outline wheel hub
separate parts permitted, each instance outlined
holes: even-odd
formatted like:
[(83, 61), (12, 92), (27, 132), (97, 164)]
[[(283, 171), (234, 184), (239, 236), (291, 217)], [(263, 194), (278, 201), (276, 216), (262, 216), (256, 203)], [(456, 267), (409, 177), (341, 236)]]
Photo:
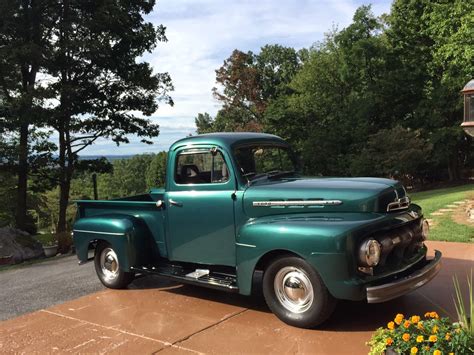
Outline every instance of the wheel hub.
[(303, 270), (295, 267), (283, 267), (276, 275), (274, 281), (274, 287), (275, 293), (282, 306), (294, 313), (302, 313), (308, 310), (312, 305), (314, 298), (314, 294), (311, 282), (309, 278)]
[(114, 250), (110, 248), (106, 248), (101, 252), (100, 262), (101, 270), (104, 276), (104, 278), (110, 281), (115, 279), (118, 275), (119, 269), (119, 265), (118, 258)]

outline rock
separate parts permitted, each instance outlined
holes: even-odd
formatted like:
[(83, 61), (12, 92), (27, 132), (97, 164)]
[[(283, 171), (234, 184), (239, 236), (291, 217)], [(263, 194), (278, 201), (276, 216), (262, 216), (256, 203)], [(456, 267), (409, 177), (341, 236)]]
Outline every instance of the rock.
[(42, 245), (27, 233), (10, 227), (0, 228), (0, 258), (4, 260), (8, 260), (10, 264), (20, 263), (26, 260), (32, 259), (44, 256)]

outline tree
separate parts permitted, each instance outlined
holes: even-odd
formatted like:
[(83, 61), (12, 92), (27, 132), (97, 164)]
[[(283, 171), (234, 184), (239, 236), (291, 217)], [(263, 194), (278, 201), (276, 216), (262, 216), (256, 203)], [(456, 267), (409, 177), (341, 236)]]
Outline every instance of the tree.
[(208, 133), (213, 132), (213, 126), (214, 120), (209, 113), (205, 112), (206, 113), (198, 113), (198, 114), (195, 118), (195, 124), (197, 128), (197, 133), (200, 134)]
[(78, 159), (78, 153), (95, 142), (98, 138), (109, 138), (118, 145), (129, 142), (128, 135), (132, 134), (142, 138), (142, 142), (151, 143), (150, 139), (159, 135), (159, 127), (148, 119), (133, 113), (137, 111), (148, 117), (158, 109), (158, 100), (173, 104), (167, 93), (172, 89), (171, 80), (167, 73), (154, 74), (149, 64), (138, 59), (144, 52), (152, 50), (159, 41), (166, 41), (164, 26), (155, 27), (144, 19), (144, 15), (149, 14), (154, 6), (155, 1), (116, 2), (111, 0), (95, 1), (63, 0), (58, 15), (58, 24), (54, 31), (54, 53), (48, 63), (48, 72), (56, 79), (49, 87), (59, 103), (54, 109), (50, 124), (59, 134), (59, 155), (58, 159), (60, 196), (57, 232), (62, 234), (66, 229), (66, 211), (69, 200), (70, 186)]
[(216, 72), (216, 81), (220, 88), (215, 87), (213, 91), (216, 98), (223, 103), (223, 107), (218, 113), (213, 124), (206, 130), (219, 131), (223, 130), (252, 131), (262, 131), (265, 126), (264, 118), (266, 109), (271, 101), (283, 94), (288, 93), (289, 84), (301, 65), (300, 55), (292, 48), (275, 45), (265, 45), (257, 55), (250, 51), (245, 53), (235, 49), (232, 54)]
[(351, 169), (354, 175), (369, 176), (367, 175), (384, 176), (397, 179), (404, 181), (408, 185), (413, 185), (413, 179), (420, 176), (420, 173), (425, 170), (429, 163), (426, 159), (430, 154), (432, 148), (431, 144), (421, 137), (420, 132), (410, 130), (397, 126), (390, 129), (382, 129), (367, 138), (367, 144), (359, 155), (352, 160), (351, 165)]
[(394, 2), (389, 20), (390, 27), (387, 33), (394, 55), (393, 67), (398, 69), (391, 77), (396, 92), (400, 93), (399, 98), (400, 107), (404, 106), (405, 114), (401, 116), (404, 126), (416, 129), (421, 128), (424, 136), (430, 139), (434, 147), (432, 151), (433, 172), (440, 169), (445, 170), (450, 180), (459, 179), (461, 166), (467, 161), (471, 151), (469, 139), (465, 136), (459, 127), (462, 119), (462, 101), (458, 92), (474, 73), (473, 32), (473, 23), (474, 5), (470, 2), (456, 1), (448, 3), (441, 1), (420, 1), (398, 0)]
[(40, 105), (45, 96), (43, 90), (37, 86), (37, 75), (43, 70), (46, 58), (51, 49), (50, 44), (52, 36), (51, 26), (55, 22), (52, 9), (56, 6), (45, 0), (27, 0), (23, 1), (5, 0), (0, 3), (0, 89), (2, 93), (0, 100), (3, 106), (0, 115), (0, 122), (5, 129), (18, 135), (16, 172), (18, 177), (17, 187), (16, 224), (18, 228), (25, 229), (27, 213), (27, 186), (29, 166), (28, 161), (31, 124), (41, 128), (44, 123)]
[(147, 168), (146, 173), (146, 183), (147, 189), (158, 187), (164, 187), (166, 182), (167, 158), (167, 152), (163, 151), (153, 156), (153, 157), (150, 163)]

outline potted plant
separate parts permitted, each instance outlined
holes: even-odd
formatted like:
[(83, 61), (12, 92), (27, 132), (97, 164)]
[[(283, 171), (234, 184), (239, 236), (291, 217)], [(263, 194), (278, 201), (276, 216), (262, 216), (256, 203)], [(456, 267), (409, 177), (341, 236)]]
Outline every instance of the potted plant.
[(44, 253), (46, 257), (51, 257), (56, 255), (58, 250), (58, 242), (55, 233), (48, 233), (44, 234), (40, 234), (36, 237), (40, 242), (42, 244)]

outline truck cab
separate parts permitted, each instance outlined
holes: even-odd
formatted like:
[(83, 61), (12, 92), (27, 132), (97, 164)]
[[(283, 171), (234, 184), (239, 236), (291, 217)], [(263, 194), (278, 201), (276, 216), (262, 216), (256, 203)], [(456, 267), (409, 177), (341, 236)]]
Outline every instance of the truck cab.
[(269, 308), (286, 323), (305, 328), (320, 325), (331, 315), (337, 299), (364, 300), (373, 303), (396, 298), (421, 286), (432, 279), (440, 269), (441, 252), (436, 251), (434, 260), (427, 260), (424, 242), (430, 229), (419, 206), (411, 203), (404, 187), (398, 181), (378, 178), (339, 178), (305, 177), (298, 172), (298, 165), (290, 146), (282, 139), (274, 135), (251, 133), (216, 133), (190, 137), (174, 142), (168, 153), (165, 189), (153, 189), (147, 194), (111, 200), (77, 200), (78, 216), (73, 229), (74, 242), (80, 262), (87, 262), (89, 248), (95, 248), (94, 261), (98, 277), (106, 287), (125, 288), (137, 274), (156, 274), (183, 282), (251, 296), (254, 277), (257, 271), (263, 272), (262, 289)]

